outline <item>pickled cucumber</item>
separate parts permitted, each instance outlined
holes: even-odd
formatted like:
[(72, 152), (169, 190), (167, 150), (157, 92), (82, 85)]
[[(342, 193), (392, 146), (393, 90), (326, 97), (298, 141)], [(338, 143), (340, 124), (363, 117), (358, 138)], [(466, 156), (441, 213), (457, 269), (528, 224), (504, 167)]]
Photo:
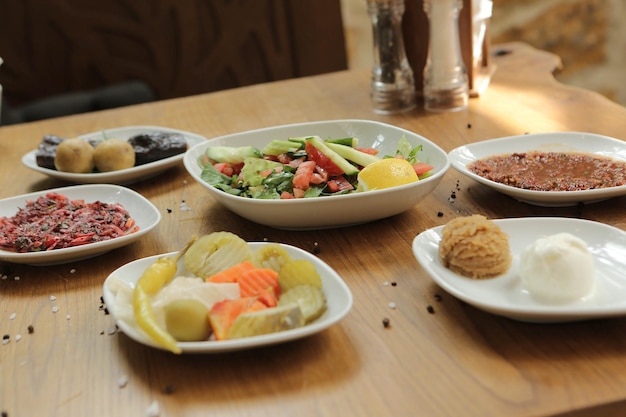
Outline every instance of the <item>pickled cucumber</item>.
[(164, 306), (166, 329), (177, 341), (203, 341), (208, 339), (211, 333), (211, 327), (208, 318), (208, 308), (200, 301), (192, 299), (177, 299)]
[(204, 278), (250, 259), (252, 254), (247, 242), (235, 234), (228, 232), (215, 232), (205, 235), (196, 240), (187, 250), (184, 257), (184, 262), (188, 270), (199, 277)]
[(237, 317), (227, 333), (226, 339), (232, 339), (256, 336), (282, 331), (288, 330), (304, 326), (305, 321), (300, 308), (297, 304), (292, 303), (282, 306), (269, 308), (257, 311), (242, 314)]
[(285, 292), (292, 288), (302, 285), (311, 285), (319, 289), (323, 288), (321, 278), (313, 263), (308, 260), (301, 259), (288, 262), (283, 266), (279, 272), (279, 285), (282, 291)]
[(291, 256), (284, 247), (276, 243), (269, 243), (256, 250), (253, 254), (252, 261), (255, 266), (262, 268), (269, 268), (278, 272), (286, 263), (293, 260)]
[(278, 302), (278, 306), (288, 305), (294, 303), (296, 303), (300, 308), (304, 319), (306, 323), (310, 323), (320, 317), (326, 310), (326, 300), (322, 290), (311, 285), (301, 285), (292, 288), (282, 294)]

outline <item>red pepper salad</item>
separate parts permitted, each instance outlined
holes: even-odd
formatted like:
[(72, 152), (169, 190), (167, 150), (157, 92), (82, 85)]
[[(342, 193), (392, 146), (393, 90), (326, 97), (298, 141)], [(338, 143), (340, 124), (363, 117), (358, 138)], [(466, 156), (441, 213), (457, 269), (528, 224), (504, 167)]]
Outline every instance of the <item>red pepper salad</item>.
[(4, 250), (21, 253), (44, 251), (71, 247), (108, 240), (135, 232), (140, 229), (124, 207), (120, 204), (109, 204), (98, 201), (91, 203), (86, 203), (82, 200), (72, 200), (58, 193), (50, 192), (33, 201), (27, 201), (25, 207), (19, 209), (13, 217), (0, 217), (0, 248)]

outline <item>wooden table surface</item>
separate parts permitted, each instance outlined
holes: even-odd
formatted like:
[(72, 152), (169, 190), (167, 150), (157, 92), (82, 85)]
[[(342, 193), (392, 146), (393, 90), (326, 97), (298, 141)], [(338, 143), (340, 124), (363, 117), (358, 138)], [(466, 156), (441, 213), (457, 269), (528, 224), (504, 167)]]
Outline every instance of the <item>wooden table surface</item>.
[[(491, 218), (538, 216), (578, 217), (603, 222), (626, 230), (625, 197), (580, 207), (544, 208), (520, 203), (461, 176), (451, 168), (435, 191), (408, 212), (366, 225), (322, 231), (282, 231), (250, 223), (219, 206), (186, 172), (182, 164), (161, 175), (129, 186), (151, 200), (164, 215), (160, 226), (140, 241), (93, 259), (46, 267), (0, 263), (0, 332), (11, 339), (0, 347), (0, 411), (8, 417), (53, 416), (201, 416), (463, 416), (467, 417), (602, 416), (624, 415), (626, 392), (626, 318), (549, 325), (523, 323), (485, 313), (453, 298), (435, 285), (413, 256), (410, 243), (418, 233), (461, 216), (479, 212)], [(626, 109), (594, 93), (558, 84), (551, 75), (560, 64), (559, 58), (519, 43), (495, 46), (497, 70), (487, 91), (463, 112), (434, 114), (418, 109), (405, 114), (385, 116), (372, 113), (369, 98), (369, 70), (351, 71), (280, 82), (118, 109), (0, 128), (0, 199), (66, 184), (30, 170), (20, 163), (21, 156), (36, 147), (45, 133), (67, 137), (127, 125), (158, 125), (190, 131), (209, 137), (282, 124), (342, 118), (372, 119), (406, 128), (431, 139), (447, 151), (466, 143), (529, 132), (582, 131), (622, 138), (626, 135)], [(233, 231), (249, 241), (265, 238), (310, 250), (317, 241), (321, 257), (344, 278), (354, 295), (354, 307), (342, 322), (312, 337), (280, 345), (233, 353), (179, 356), (140, 345), (119, 332), (101, 302), (102, 283), (112, 270), (132, 260), (180, 249), (191, 236), (222, 230)], [(388, 328), (383, 327), (383, 317), (391, 320)], [(180, 209), (182, 199), (190, 210)]]

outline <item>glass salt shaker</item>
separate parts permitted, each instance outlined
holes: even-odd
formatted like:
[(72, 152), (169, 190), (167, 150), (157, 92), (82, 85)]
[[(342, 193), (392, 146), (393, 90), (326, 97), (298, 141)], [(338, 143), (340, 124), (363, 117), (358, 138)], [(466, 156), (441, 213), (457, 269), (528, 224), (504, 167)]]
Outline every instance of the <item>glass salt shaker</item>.
[(468, 105), (469, 91), (467, 71), (462, 57), (460, 45), (458, 19), (460, 10), (463, 6), (463, 0), (424, 0), (423, 4), (424, 10), (429, 20), (429, 45), (428, 56), (424, 70), (424, 105), (427, 110), (436, 112), (464, 110)]
[(404, 0), (367, 0), (368, 12), (372, 22), (374, 58), (371, 80), (371, 97), (375, 112), (385, 114), (407, 111), (415, 107), (415, 88), (413, 72), (408, 62), (405, 51), (401, 23), (404, 10)]

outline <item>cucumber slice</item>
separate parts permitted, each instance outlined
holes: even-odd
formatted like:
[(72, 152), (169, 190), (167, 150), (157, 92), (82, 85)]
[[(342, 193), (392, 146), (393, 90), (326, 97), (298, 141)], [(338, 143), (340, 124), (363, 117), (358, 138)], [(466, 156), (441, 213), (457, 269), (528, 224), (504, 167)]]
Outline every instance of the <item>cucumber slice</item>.
[(268, 155), (279, 155), (291, 152), (292, 153), (297, 151), (302, 148), (302, 143), (294, 141), (288, 140), (272, 140), (262, 151), (263, 154)]
[(358, 147), (358, 142), (359, 142), (358, 138), (354, 137), (349, 137), (345, 138), (329, 139), (325, 140), (326, 143), (333, 143), (348, 146), (355, 148)]
[(359, 169), (353, 165), (346, 159), (330, 148), (319, 136), (314, 136), (307, 139), (311, 144), (326, 156), (336, 165), (347, 175), (353, 175), (358, 173)]
[(321, 289), (311, 285), (300, 285), (290, 289), (282, 294), (279, 299), (278, 306), (288, 305), (294, 303), (299, 305), (306, 323), (309, 323), (320, 317), (326, 310), (327, 306), (325, 297)]
[(237, 163), (241, 163), (247, 157), (255, 157), (260, 158), (262, 155), (259, 150), (251, 146), (238, 147), (216, 146), (211, 146), (206, 149), (205, 153), (208, 158), (216, 162)]
[(290, 304), (242, 314), (237, 317), (227, 333), (226, 339), (233, 339), (267, 334), (302, 327), (305, 323), (300, 307), (296, 303)]
[(339, 144), (331, 143), (327, 143), (328, 147), (344, 158), (357, 164), (364, 167), (376, 161), (380, 160), (380, 158), (370, 154), (360, 151), (349, 146)]

